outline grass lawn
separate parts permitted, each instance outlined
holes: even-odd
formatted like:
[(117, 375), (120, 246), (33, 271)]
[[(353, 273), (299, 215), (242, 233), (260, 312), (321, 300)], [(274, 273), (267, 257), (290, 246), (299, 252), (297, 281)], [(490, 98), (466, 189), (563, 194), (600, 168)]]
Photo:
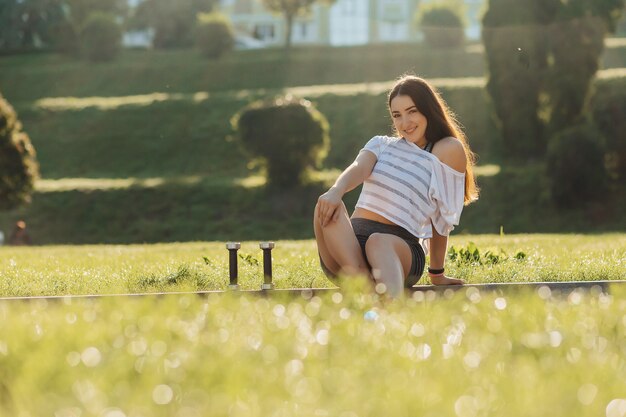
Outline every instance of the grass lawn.
[[(223, 242), (196, 242), (192, 243), (145, 245), (118, 245), (52, 246), (20, 248), (2, 247), (0, 262), (0, 296), (15, 296), (101, 294), (152, 292), (171, 292), (226, 289), (228, 282), (228, 253)], [(450, 273), (471, 283), (612, 280), (624, 279), (626, 275), (626, 234), (614, 234), (594, 235), (456, 235), (451, 238), (451, 244), (457, 252), (472, 251), (472, 242), (478, 251), (478, 256), (447, 260), (447, 268)], [(320, 270), (314, 240), (297, 241), (277, 241), (273, 254), (273, 276), (277, 288), (333, 287)], [(262, 253), (256, 242), (243, 242), (239, 255), (240, 283), (244, 289), (259, 289), (262, 281)], [(421, 283), (428, 282), (426, 276)]]
[[(527, 290), (503, 295), (469, 288), (455, 292), (417, 292), (410, 298), (383, 304), (353, 279), (341, 293), (291, 298), (276, 293), (269, 297), (243, 295), (77, 298), (21, 300), (0, 300), (0, 415), (81, 417), (198, 416), (308, 416), (312, 417), (445, 416), (470, 417), (487, 416), (552, 417), (556, 415), (623, 417), (626, 387), (626, 290), (613, 286), (610, 294), (576, 291), (565, 297)], [(227, 286), (227, 252), (222, 241), (193, 243), (115, 246), (109, 245), (0, 248), (0, 296), (92, 294), (223, 289)], [(626, 274), (626, 234), (562, 235), (456, 235), (450, 239), (456, 253), (473, 253), (469, 262), (461, 257), (447, 262), (448, 271), (472, 283), (524, 281), (622, 279)], [(278, 241), (273, 256), (276, 287), (331, 287), (319, 270), (314, 241)], [(244, 288), (260, 287), (262, 258), (256, 242), (244, 242), (240, 251), (240, 276)]]
[[(165, 416), (318, 417), (441, 416), (576, 417), (623, 417), (626, 404), (626, 292), (621, 288), (608, 295), (591, 292), (576, 292), (560, 297), (530, 291), (506, 296), (469, 290), (440, 295), (420, 292), (406, 300), (380, 305), (374, 296), (364, 294), (355, 289), (320, 297), (290, 299), (237, 296), (78, 299), (59, 301), (0, 301), (0, 415), (14, 416), (113, 417)], [(601, 239), (542, 236), (538, 241), (523, 236), (507, 238), (507, 245), (530, 250), (543, 239), (589, 249), (604, 245)], [(106, 248), (82, 248), (73, 255), (99, 253), (90, 265), (107, 262), (105, 256), (150, 260), (145, 248)], [(76, 263), (77, 272), (88, 265), (64, 259), (50, 247), (46, 269), (71, 270), (67, 266)], [(181, 246), (179, 260), (209, 252), (210, 245)], [(612, 268), (624, 270), (624, 236), (615, 237), (622, 262)], [(282, 243), (283, 255), (311, 243)], [(589, 269), (598, 270), (598, 263), (589, 255)], [(19, 251), (9, 254), (20, 269)], [(550, 258), (540, 258), (542, 265), (550, 264)], [(493, 243), (494, 237), (479, 237)], [(167, 248), (149, 250), (155, 254)]]

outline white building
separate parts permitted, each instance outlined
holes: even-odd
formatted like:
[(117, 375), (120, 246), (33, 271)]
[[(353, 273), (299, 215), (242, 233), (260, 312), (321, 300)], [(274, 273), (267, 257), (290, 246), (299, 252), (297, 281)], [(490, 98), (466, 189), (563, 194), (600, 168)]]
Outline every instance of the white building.
[[(311, 44), (339, 46), (391, 42), (407, 42), (419, 40), (421, 36), (416, 26), (415, 17), (419, 5), (428, 4), (433, 0), (338, 0), (331, 6), (317, 4), (313, 5), (310, 12), (305, 16), (299, 16), (293, 24), (292, 40), (294, 44)], [(230, 17), (238, 33), (262, 40), (269, 45), (280, 45), (284, 43), (286, 30), (284, 19), (280, 14), (270, 12), (263, 7), (261, 0), (220, 0), (220, 11)], [(466, 35), (469, 39), (478, 39), (480, 35), (480, 14), (485, 0), (464, 0), (465, 5)]]

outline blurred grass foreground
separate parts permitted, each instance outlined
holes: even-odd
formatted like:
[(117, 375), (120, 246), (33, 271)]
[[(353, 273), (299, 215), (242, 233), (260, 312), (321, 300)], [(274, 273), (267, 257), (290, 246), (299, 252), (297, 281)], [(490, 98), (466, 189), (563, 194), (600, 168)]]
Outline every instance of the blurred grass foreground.
[(412, 298), (381, 307), (374, 296), (357, 287), (340, 293), (287, 299), (233, 295), (200, 297), (191, 295), (154, 298), (119, 298), (16, 301), (0, 301), (0, 416), (113, 417), (167, 416), (186, 417), (214, 416), (269, 417), (477, 416), (540, 417), (566, 416), (623, 417), (626, 404), (626, 294), (621, 287), (610, 294), (574, 291), (567, 296), (553, 296), (546, 288), (509, 297), (470, 288), (456, 292), (416, 292)]

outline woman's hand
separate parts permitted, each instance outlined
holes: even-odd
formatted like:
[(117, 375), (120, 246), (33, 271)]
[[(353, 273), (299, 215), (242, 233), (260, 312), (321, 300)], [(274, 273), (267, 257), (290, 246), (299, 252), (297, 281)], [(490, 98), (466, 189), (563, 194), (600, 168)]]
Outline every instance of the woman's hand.
[(320, 224), (324, 227), (338, 219), (340, 212), (339, 208), (342, 203), (343, 192), (332, 186), (327, 192), (321, 195), (318, 199), (318, 217)]

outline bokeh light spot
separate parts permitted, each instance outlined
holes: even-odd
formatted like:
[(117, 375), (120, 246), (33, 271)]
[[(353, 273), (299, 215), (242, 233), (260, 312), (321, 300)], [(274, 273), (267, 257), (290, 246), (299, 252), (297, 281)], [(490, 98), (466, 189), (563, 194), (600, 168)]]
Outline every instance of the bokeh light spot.
[(84, 365), (88, 367), (95, 367), (100, 363), (101, 359), (101, 353), (97, 348), (93, 347), (89, 347), (84, 350), (81, 355), (81, 359)]
[(610, 401), (606, 408), (606, 417), (622, 417), (626, 416), (626, 399), (614, 399)]
[(594, 400), (598, 392), (598, 388), (593, 384), (588, 383), (581, 386), (578, 390), (577, 396), (580, 403), (584, 405), (590, 405)]
[(173, 391), (171, 387), (162, 383), (154, 388), (152, 397), (154, 402), (160, 405), (164, 405), (168, 404), (172, 401), (173, 397)]

